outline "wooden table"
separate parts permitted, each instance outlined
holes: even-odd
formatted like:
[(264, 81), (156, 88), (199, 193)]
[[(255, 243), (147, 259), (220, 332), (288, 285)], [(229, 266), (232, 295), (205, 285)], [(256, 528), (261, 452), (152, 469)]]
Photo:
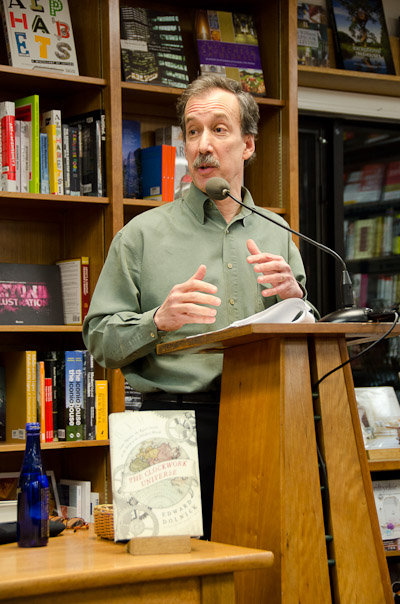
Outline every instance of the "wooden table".
[(60, 535), (50, 539), (47, 547), (26, 549), (20, 548), (15, 544), (0, 545), (0, 604), (19, 604), (25, 600), (31, 604), (77, 604), (82, 602), (86, 604), (113, 603), (174, 604), (227, 604), (235, 602), (234, 581), (234, 571), (265, 569), (273, 564), (273, 556), (271, 552), (192, 539), (192, 553), (177, 554), (134, 556), (127, 553), (124, 544), (99, 539), (91, 528), (75, 532), (67, 530)]

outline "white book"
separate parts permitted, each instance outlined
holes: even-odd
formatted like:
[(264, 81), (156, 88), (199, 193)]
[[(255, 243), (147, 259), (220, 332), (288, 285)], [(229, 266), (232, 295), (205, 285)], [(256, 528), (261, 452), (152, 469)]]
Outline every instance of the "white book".
[(61, 479), (58, 487), (61, 511), (61, 514), (66, 518), (82, 517), (82, 490), (81, 485), (69, 480)]
[(16, 191), (19, 192), (21, 191), (21, 120), (15, 120), (15, 160), (16, 182)]
[(400, 479), (388, 480), (372, 481), (374, 495), (381, 535), (383, 540), (400, 538)]
[[(21, 2), (9, 2), (9, 0), (0, 0), (0, 11), (3, 23), (9, 63), (11, 66), (34, 70), (39, 69), (68, 74), (79, 75), (74, 39), (68, 1), (35, 3)], [(45, 35), (45, 44), (42, 42)]]
[(189, 409), (184, 411), (127, 411), (120, 413), (113, 413), (109, 415), (111, 471), (114, 519), (114, 541), (130, 539), (135, 537), (181, 535), (199, 536), (203, 534), (195, 413)]
[(11, 192), (16, 192), (16, 168), (15, 145), (15, 103), (12, 101), (0, 101), (0, 125), (1, 147), (1, 190)]
[(30, 161), (31, 127), (30, 122), (22, 121), (20, 122), (21, 154), (21, 171), (20, 178), (21, 182), (20, 187), (21, 192), (29, 192)]
[(79, 491), (80, 489), (81, 504), (79, 517), (82, 517), (86, 522), (90, 522), (91, 504), (91, 481), (78, 480), (62, 479), (60, 481), (60, 485), (67, 485), (73, 488), (78, 487)]

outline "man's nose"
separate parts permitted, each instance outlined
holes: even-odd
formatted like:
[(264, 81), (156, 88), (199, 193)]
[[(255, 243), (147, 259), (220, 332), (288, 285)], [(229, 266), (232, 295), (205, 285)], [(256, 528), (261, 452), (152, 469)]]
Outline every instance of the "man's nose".
[(208, 152), (212, 150), (210, 132), (206, 130), (203, 130), (199, 140), (199, 152), (203, 154)]

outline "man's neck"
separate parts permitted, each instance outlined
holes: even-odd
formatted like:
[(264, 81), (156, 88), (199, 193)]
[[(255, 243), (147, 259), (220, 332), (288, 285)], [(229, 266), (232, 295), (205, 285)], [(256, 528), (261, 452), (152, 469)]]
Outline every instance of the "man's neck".
[[(220, 212), (224, 218), (228, 225), (234, 217), (240, 212), (241, 206), (234, 201), (230, 198), (228, 198), (219, 201), (215, 201), (217, 207)], [(240, 199), (242, 197), (237, 197)]]

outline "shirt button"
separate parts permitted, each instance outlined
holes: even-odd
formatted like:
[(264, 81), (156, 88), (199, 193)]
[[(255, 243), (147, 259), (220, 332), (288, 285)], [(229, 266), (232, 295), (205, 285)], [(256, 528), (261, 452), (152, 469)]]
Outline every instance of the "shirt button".
[(231, 298), (230, 297), (229, 302), (232, 306), (233, 304), (234, 306), (235, 302), (233, 298)]
[(233, 267), (232, 263), (228, 263), (227, 266), (229, 269), (232, 269)]
[(152, 338), (156, 338), (156, 336), (154, 332), (151, 332), (150, 334)]
[(226, 229), (225, 234), (229, 234), (229, 229)]

